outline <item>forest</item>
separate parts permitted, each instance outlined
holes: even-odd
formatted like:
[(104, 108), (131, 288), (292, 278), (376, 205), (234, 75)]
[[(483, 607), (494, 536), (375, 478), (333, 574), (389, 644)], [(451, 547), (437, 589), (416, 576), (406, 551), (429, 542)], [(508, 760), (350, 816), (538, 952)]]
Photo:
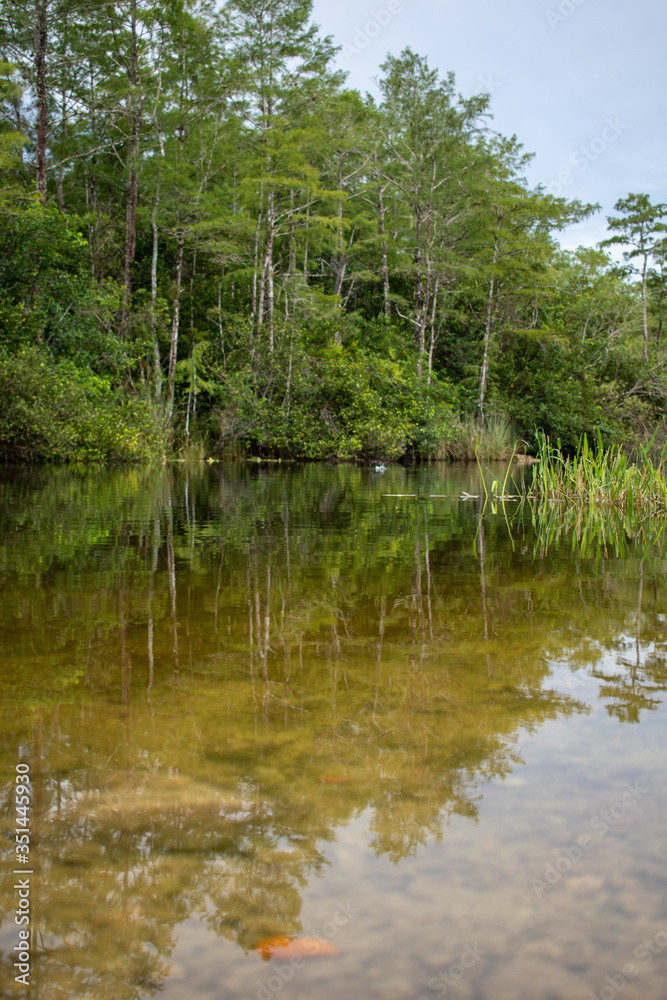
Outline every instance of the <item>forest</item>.
[(600, 247), (564, 251), (559, 232), (600, 209), (529, 186), (525, 176), (530, 157), (518, 139), (494, 131), (490, 95), (459, 95), (453, 74), (442, 74), (411, 49), (386, 57), (378, 72), (379, 98), (347, 88), (344, 73), (335, 69), (336, 46), (312, 21), (312, 0), (0, 0), (0, 457), (5, 463), (143, 461), (169, 458), (371, 460), (470, 458), (477, 442), (488, 458), (503, 458), (517, 438), (534, 451), (537, 430), (571, 452), (584, 435), (631, 449), (666, 439), (667, 385), (662, 331), (667, 275), (667, 207), (644, 194), (621, 192)]

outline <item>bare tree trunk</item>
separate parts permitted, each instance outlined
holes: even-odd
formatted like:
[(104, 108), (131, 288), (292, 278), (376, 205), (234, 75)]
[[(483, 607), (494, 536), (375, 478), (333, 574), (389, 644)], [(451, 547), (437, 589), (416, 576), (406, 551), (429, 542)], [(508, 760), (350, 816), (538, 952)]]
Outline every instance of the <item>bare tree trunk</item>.
[(265, 251), (262, 260), (259, 276), (259, 284), (257, 308), (256, 323), (258, 330), (262, 326), (264, 321), (265, 299), (265, 293), (266, 257), (266, 253)]
[[(420, 318), (423, 305), (423, 294), (421, 264), (422, 255), (419, 243), (421, 236), (421, 216), (418, 208), (416, 213), (415, 234), (415, 241), (417, 245), (414, 257), (415, 270), (414, 285), (414, 305), (415, 317)], [(419, 329), (416, 323), (414, 333), (415, 343), (415, 347), (419, 349)]]
[(184, 234), (181, 230), (178, 235), (176, 269), (176, 292), (173, 309), (168, 375), (168, 417), (171, 422), (173, 414), (175, 389), (175, 371), (177, 359), (180, 319), (180, 313), (184, 244)]
[(643, 317), (643, 359), (648, 362), (648, 327), (647, 304), (647, 265), (648, 261), (646, 255), (643, 262), (642, 279), (642, 295)]
[(269, 349), (273, 353), (274, 345), (274, 321), (273, 317), (274, 301), (273, 245), (274, 241), (274, 230), (270, 223), (260, 277), (259, 297), (257, 313), (257, 327), (263, 326), (266, 317), (269, 330)]
[(428, 373), (427, 384), (431, 385), (432, 379), (433, 359), (435, 340), (435, 324), (438, 292), (439, 288), (439, 278), (436, 278), (433, 295), (433, 299), (430, 323), (430, 339), (428, 357)]
[(291, 404), (291, 391), (292, 383), (293, 361), (294, 333), (293, 324), (290, 329), (290, 343), (287, 378), (285, 397), (283, 406), (286, 416), (289, 416)]
[(387, 243), (385, 238), (386, 234), (384, 196), (383, 198), (384, 190), (380, 185), (378, 193), (379, 221), (379, 231), (381, 238), (381, 246), (382, 262), (381, 267), (382, 275), (384, 314), (389, 317), (391, 312), (388, 257)]
[(156, 313), (157, 297), (157, 270), (159, 246), (158, 241), (158, 211), (160, 200), (160, 186), (158, 182), (155, 195), (151, 220), (153, 239), (151, 266), (151, 304), (150, 327), (154, 353), (154, 387), (155, 397), (158, 402), (162, 395), (162, 370), (159, 343), (157, 333), (157, 317)]
[(35, 0), (34, 29), (34, 44), (35, 52), (34, 63), (37, 106), (36, 139), (36, 188), (41, 202), (46, 203), (47, 187), (47, 176), (46, 163), (48, 128), (48, 97), (46, 75), (46, 67), (48, 40), (47, 11), (48, 0)]
[[(307, 283), (308, 275), (308, 266), (309, 246), (306, 240), (304, 248), (304, 252), (303, 273), (304, 283)], [(308, 231), (309, 225), (309, 210), (310, 206), (307, 204), (306, 211), (306, 232)]]
[(484, 346), (483, 358), (480, 375), (479, 405), (478, 405), (480, 420), (483, 425), (485, 420), (484, 407), (488, 380), (489, 358), (489, 353), (493, 313), (493, 298), (495, 283), (495, 277), (490, 278), (487, 301), (485, 321)]
[(193, 393), (192, 374), (192, 365), (193, 361), (192, 356), (192, 349), (191, 347), (190, 366), (190, 373), (186, 413), (185, 432), (186, 442), (189, 443), (190, 433), (190, 422), (192, 398)]
[(274, 347), (274, 274), (273, 255), (275, 236), (275, 208), (274, 193), (272, 190), (269, 195), (268, 228), (265, 269), (266, 273), (266, 310), (269, 329), (269, 349), (272, 354)]
[(258, 273), (259, 245), (262, 217), (261, 207), (258, 216), (254, 242), (254, 261), (252, 291), (252, 301), (251, 322), (254, 323), (258, 316)]
[(347, 264), (347, 255), (343, 253), (339, 258), (334, 289), (334, 294), (340, 296), (342, 292), (342, 287), (344, 282)]
[[(340, 252), (338, 256), (336, 275), (334, 289), (334, 294), (340, 297), (347, 265), (347, 256), (343, 248), (343, 199), (339, 196), (337, 213), (338, 221), (338, 236)], [(338, 160), (338, 186), (340, 192), (342, 190), (343, 180), (343, 156), (339, 155)], [(340, 342), (340, 332), (337, 335), (337, 342)]]
[[(92, 215), (92, 221), (88, 228), (91, 265), (91, 278), (97, 278), (96, 258), (97, 217), (97, 178), (96, 173), (97, 157), (92, 155), (90, 165), (90, 172), (89, 195), (88, 191), (88, 164), (84, 160), (84, 167), (86, 179), (86, 204)], [(94, 98), (95, 92), (95, 86), (94, 73), (91, 60), (89, 63), (90, 89), (88, 98), (91, 111), (91, 131), (93, 139), (93, 145), (96, 145), (97, 137), (97, 123)]]
[(136, 249), (136, 212), (138, 200), (138, 175), (135, 165), (131, 164), (126, 199), (126, 220), (124, 254), (123, 276), (122, 327), (124, 333), (128, 333), (130, 304), (132, 286), (134, 262)]
[(383, 309), (386, 316), (390, 316), (391, 311), (390, 298), (389, 270), (388, 261), (388, 251), (386, 239), (386, 210), (384, 200), (384, 193), (387, 187), (382, 185), (379, 169), (375, 169), (375, 177), (378, 188), (378, 229), (381, 240), (381, 270), (383, 290)]
[(658, 325), (656, 335), (656, 349), (659, 349), (660, 345), (663, 326), (663, 313), (664, 291), (664, 285), (661, 286), (658, 298)]
[(423, 289), (423, 291), (420, 286), (420, 305), (421, 311), (418, 334), (418, 353), (417, 374), (421, 378), (423, 374), (424, 358), (426, 351), (426, 329), (428, 322), (428, 312), (430, 300), (430, 269), (427, 265), (427, 269)]
[(220, 340), (220, 344), (223, 361), (223, 368), (226, 368), (225, 344), (224, 337), (224, 330), (222, 318), (222, 280), (218, 284), (218, 325)]
[[(480, 420), (483, 425), (485, 416), (484, 408), (488, 379), (490, 344), (493, 322), (493, 303), (495, 287), (495, 273), (493, 273), (489, 282), (489, 287), (487, 299), (485, 321), (483, 361), (480, 374), (479, 409)], [(492, 266), (496, 265), (498, 254), (498, 239), (496, 235), (494, 243)]]
[(420, 209), (417, 207), (415, 240), (417, 244), (417, 249), (414, 256), (415, 270), (414, 302), (415, 318), (415, 327), (414, 331), (415, 345), (418, 351), (417, 374), (421, 378), (423, 374), (424, 358), (426, 351), (426, 329), (428, 322), (428, 314), (430, 299), (431, 261), (428, 252), (424, 253), (420, 247), (424, 223)]
[[(256, 325), (258, 329), (262, 327), (264, 322), (266, 287), (266, 281), (267, 259), (268, 249), (265, 247), (262, 255), (260, 272), (259, 273), (259, 285), (257, 298)], [(262, 218), (263, 204), (262, 199), (258, 223), (256, 249), (256, 263), (255, 272), (257, 272), (257, 258), (259, 250), (259, 244), (260, 222)], [(269, 233), (267, 237), (267, 243), (271, 236), (271, 228), (270, 207), (267, 216), (269, 227)]]
[(292, 188), (290, 191), (290, 206), (289, 229), (289, 243), (288, 266), (288, 278), (293, 279), (296, 274), (296, 242), (294, 216), (294, 192)]
[(121, 309), (121, 329), (124, 335), (129, 335), (131, 297), (134, 265), (136, 249), (136, 216), (138, 200), (139, 176), (139, 156), (141, 133), (142, 103), (139, 88), (140, 84), (136, 0), (132, 0), (131, 11), (131, 54), (127, 71), (129, 88), (127, 100), (128, 117), (131, 131), (128, 137), (128, 178), (126, 196), (126, 212), (123, 275), (123, 293)]
[[(153, 242), (151, 264), (151, 301), (150, 330), (153, 343), (154, 365), (154, 395), (156, 402), (160, 402), (162, 397), (163, 383), (162, 365), (157, 327), (157, 272), (159, 249), (158, 213), (160, 202), (161, 176), (161, 170), (158, 175), (155, 191), (151, 221)], [(157, 135), (160, 155), (164, 160), (165, 152), (163, 136), (158, 117), (158, 111), (162, 88), (162, 70), (161, 65), (162, 53), (160, 52), (158, 63), (158, 83), (153, 112), (153, 119)]]

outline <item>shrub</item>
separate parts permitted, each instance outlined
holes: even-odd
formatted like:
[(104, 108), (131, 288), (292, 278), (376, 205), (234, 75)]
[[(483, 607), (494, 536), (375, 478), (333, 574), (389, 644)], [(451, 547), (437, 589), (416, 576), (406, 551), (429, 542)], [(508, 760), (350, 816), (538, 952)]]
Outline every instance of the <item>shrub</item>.
[(165, 449), (164, 434), (158, 414), (150, 403), (113, 388), (110, 382), (87, 369), (81, 369), (68, 360), (56, 361), (44, 350), (25, 346), (17, 355), (0, 355), (0, 458), (6, 462), (81, 461), (139, 461), (162, 456)]
[(249, 450), (309, 459), (396, 459), (410, 452), (425, 456), (431, 453), (455, 421), (456, 392), (448, 383), (435, 380), (430, 387), (416, 375), (414, 363), (375, 356), (355, 345), (328, 347), (312, 355), (297, 344), (290, 357), (290, 368), (277, 351), (260, 376), (249, 367), (223, 376), (222, 407), (216, 412), (221, 434), (219, 444), (224, 451), (243, 442)]

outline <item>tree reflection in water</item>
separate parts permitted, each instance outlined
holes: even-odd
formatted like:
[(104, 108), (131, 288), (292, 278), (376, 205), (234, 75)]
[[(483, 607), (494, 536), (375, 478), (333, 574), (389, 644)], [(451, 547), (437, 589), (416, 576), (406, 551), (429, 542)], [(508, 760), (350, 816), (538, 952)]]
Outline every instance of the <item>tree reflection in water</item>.
[[(478, 507), (428, 498), (429, 492), (459, 494), (474, 473), (427, 468), (416, 479), (425, 501), (387, 499), (379, 492), (405, 492), (405, 470), (389, 469), (379, 486), (364, 469), (308, 467), (294, 470), (119, 471), (95, 474), (48, 473), (5, 479), (0, 493), (2, 606), (2, 814), (7, 846), (14, 838), (10, 781), (17, 759), (30, 761), (34, 780), (32, 847), (38, 876), (33, 897), (34, 997), (151, 997), (167, 979), (178, 925), (194, 917), (248, 952), (266, 937), (300, 934), (303, 889), (327, 867), (327, 847), (338, 829), (366, 811), (372, 850), (398, 864), (428, 842), (441, 839), (453, 814), (475, 822), (483, 784), (520, 765), (517, 736), (560, 714), (586, 711), (588, 706), (548, 689), (550, 662), (563, 659), (602, 678), (600, 693), (619, 720), (634, 721), (665, 687), (664, 622), (646, 597), (664, 581), (659, 553), (629, 548), (617, 557), (592, 554), (529, 523), (535, 514), (515, 509), (510, 519)], [(5, 878), (1, 898), (3, 920), (13, 920), (13, 880)], [(2, 973), (7, 996), (15, 995), (11, 959), (5, 951)], [(619, 669), (612, 677), (598, 668), (610, 650)], [(627, 657), (628, 636), (635, 635), (635, 657)]]

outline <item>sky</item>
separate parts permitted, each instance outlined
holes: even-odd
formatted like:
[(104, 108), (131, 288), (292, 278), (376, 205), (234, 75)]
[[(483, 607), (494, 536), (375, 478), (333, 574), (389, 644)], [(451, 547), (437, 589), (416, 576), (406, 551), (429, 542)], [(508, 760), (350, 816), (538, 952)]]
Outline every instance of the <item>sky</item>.
[(667, 39), (667, 3), (657, 0), (398, 0), (314, 0), (313, 19), (343, 47), (337, 58), (338, 67), (348, 71), (348, 86), (378, 95), (376, 80), (387, 51), (396, 54), (409, 45), (443, 75), (453, 70), (458, 91), (465, 96), (484, 91), (491, 94), (492, 128), (507, 136), (516, 135), (526, 151), (535, 154), (527, 173), (530, 185), (542, 184), (554, 194), (602, 206), (597, 214), (560, 234), (562, 247), (593, 246), (607, 235), (606, 216), (614, 214), (614, 202), (630, 193), (647, 193), (653, 202), (667, 201), (667, 139), (664, 73)]

